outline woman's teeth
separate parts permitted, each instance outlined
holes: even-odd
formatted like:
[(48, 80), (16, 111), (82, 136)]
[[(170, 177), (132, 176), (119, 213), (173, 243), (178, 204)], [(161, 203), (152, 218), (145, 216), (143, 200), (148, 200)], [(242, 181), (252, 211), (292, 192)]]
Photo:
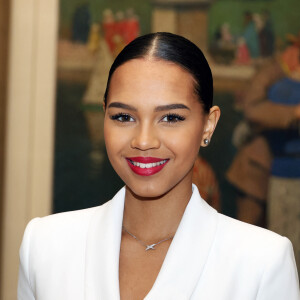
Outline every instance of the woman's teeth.
[(130, 160), (131, 163), (135, 166), (142, 168), (150, 168), (158, 166), (163, 164), (166, 163), (167, 160), (163, 160), (159, 162), (153, 163), (148, 163), (146, 164), (133, 161)]

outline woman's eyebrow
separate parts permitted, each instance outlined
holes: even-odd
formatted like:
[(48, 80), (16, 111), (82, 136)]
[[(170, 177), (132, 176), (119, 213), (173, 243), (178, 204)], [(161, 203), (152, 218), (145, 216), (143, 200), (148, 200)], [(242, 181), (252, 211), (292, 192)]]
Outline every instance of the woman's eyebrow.
[(111, 107), (117, 108), (121, 108), (133, 111), (137, 111), (138, 110), (134, 107), (130, 105), (124, 103), (118, 102), (113, 102), (109, 104), (108, 108), (113, 108)]
[(170, 104), (168, 105), (158, 106), (155, 108), (155, 112), (163, 111), (167, 110), (178, 109), (185, 109), (190, 110), (190, 108), (183, 104)]
[[(190, 110), (190, 108), (183, 104), (170, 104), (168, 105), (164, 105), (155, 107), (154, 111), (157, 112), (169, 110), (178, 109), (185, 109)], [(134, 107), (130, 105), (120, 102), (113, 102), (109, 104), (108, 108), (112, 108), (112, 107), (116, 108), (120, 108), (129, 110), (133, 111), (137, 111), (138, 110)]]

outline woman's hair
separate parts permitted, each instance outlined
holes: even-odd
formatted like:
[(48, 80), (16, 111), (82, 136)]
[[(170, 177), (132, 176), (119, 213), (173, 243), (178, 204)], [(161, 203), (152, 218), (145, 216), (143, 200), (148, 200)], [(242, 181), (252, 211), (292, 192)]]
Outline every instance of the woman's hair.
[(111, 77), (117, 68), (123, 64), (133, 59), (146, 58), (155, 58), (153, 59), (168, 61), (180, 66), (191, 74), (195, 81), (195, 92), (203, 106), (205, 112), (208, 113), (212, 106), (213, 98), (213, 82), (211, 70), (205, 57), (200, 49), (193, 43), (184, 37), (165, 32), (158, 32), (145, 35), (137, 38), (130, 43), (119, 53), (111, 67), (108, 78), (106, 89), (104, 96), (104, 103), (106, 106)]

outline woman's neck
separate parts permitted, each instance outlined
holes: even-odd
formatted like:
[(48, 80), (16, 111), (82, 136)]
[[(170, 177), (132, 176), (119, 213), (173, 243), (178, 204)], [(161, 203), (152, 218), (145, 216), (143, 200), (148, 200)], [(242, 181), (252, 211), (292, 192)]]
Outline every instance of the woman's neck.
[(168, 192), (160, 197), (148, 199), (146, 198), (141, 198), (136, 195), (126, 186), (125, 204), (123, 220), (123, 224), (126, 228), (129, 231), (145, 242), (149, 242), (151, 243), (175, 234), (184, 212), (192, 194), (192, 184), (191, 180), (186, 180), (189, 182), (182, 182), (178, 184)]

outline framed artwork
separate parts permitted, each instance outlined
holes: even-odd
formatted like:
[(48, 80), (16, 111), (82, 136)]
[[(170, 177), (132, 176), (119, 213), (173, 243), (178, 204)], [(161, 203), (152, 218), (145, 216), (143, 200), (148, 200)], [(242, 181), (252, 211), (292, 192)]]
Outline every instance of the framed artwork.
[[(72, 1), (60, 0), (60, 19), (58, 49), (55, 162), (54, 175), (54, 211), (59, 212), (98, 205), (110, 199), (123, 184), (111, 167), (106, 154), (103, 136), (103, 116), (102, 101), (105, 90), (108, 71), (113, 60), (126, 44), (139, 35), (155, 31), (169, 31), (183, 35), (195, 42), (208, 55), (215, 81), (215, 103), (221, 107), (222, 117), (210, 146), (200, 151), (200, 155), (209, 165), (213, 171), (220, 189), (219, 210), (231, 216), (235, 217), (237, 190), (227, 179), (226, 174), (237, 152), (237, 148), (232, 142), (235, 128), (244, 118), (241, 109), (242, 93), (253, 77), (259, 64), (284, 48), (287, 43), (285, 38), (287, 33), (296, 34), (298, 30), (299, 11), (292, 8), (299, 7), (298, 0), (289, 0), (283, 4), (281, 0), (183, 1), (136, 1), (132, 0), (106, 1)], [(283, 5), (291, 9), (282, 9)]]

